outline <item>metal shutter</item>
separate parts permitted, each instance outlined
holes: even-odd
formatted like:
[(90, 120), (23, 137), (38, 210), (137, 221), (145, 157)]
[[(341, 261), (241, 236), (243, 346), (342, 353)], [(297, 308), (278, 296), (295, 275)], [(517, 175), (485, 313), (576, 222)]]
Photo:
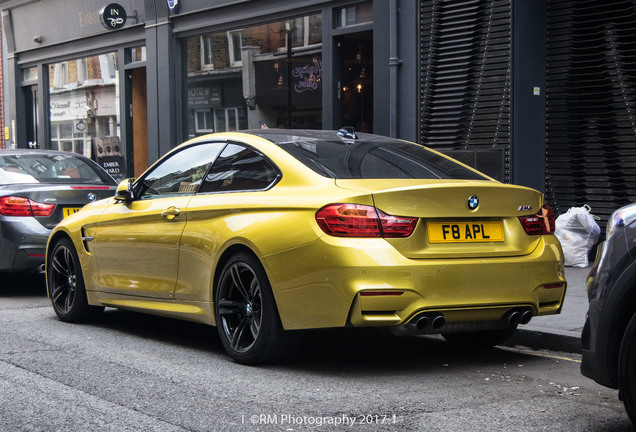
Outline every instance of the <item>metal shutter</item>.
[(547, 24), (546, 147), (546, 193), (549, 203), (559, 214), (574, 206), (591, 205), (592, 213), (601, 217), (600, 227), (604, 228), (611, 212), (621, 206), (636, 201), (636, 128), (635, 124), (636, 104), (636, 26), (634, 22), (636, 15), (636, 6), (633, 1), (620, 1), (580, 0), (574, 1), (548, 0)]
[(423, 144), (444, 152), (504, 182), (510, 182), (509, 156), (510, 142), (510, 0), (421, 0), (420, 8), (420, 140)]

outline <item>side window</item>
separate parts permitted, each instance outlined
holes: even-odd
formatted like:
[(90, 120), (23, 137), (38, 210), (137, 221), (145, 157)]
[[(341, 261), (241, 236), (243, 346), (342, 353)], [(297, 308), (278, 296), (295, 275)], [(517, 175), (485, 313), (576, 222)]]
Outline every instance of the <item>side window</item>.
[(201, 183), (209, 167), (226, 145), (225, 143), (207, 143), (186, 148), (174, 154), (157, 166), (142, 179), (137, 192), (140, 199), (149, 199), (180, 195), (194, 194)]
[(262, 190), (272, 185), (278, 177), (278, 172), (271, 162), (260, 154), (253, 150), (237, 144), (228, 144), (213, 165), (200, 188), (199, 192), (216, 192)]

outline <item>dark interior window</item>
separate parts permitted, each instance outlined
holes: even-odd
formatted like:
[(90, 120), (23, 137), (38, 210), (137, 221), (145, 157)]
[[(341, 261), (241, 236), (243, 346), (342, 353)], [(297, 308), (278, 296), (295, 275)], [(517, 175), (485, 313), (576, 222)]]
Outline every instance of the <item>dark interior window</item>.
[(483, 175), (420, 145), (394, 139), (359, 133), (359, 139), (353, 140), (341, 139), (320, 131), (312, 132), (313, 136), (286, 134), (281, 129), (255, 133), (274, 142), (312, 170), (326, 177), (338, 179), (452, 179), (487, 180)]
[(201, 185), (200, 192), (217, 192), (259, 190), (268, 189), (278, 177), (278, 172), (271, 163), (265, 157), (253, 150), (237, 144), (228, 144), (212, 166)]

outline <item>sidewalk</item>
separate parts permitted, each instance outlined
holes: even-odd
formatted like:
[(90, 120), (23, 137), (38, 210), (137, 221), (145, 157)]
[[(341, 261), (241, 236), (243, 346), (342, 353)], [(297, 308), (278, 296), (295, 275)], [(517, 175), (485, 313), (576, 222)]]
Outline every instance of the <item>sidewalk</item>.
[(560, 314), (556, 315), (534, 317), (527, 325), (522, 325), (513, 337), (505, 345), (520, 345), (538, 349), (548, 349), (557, 351), (576, 352), (580, 353), (581, 349), (580, 335), (585, 322), (588, 305), (586, 285), (586, 279), (591, 267), (584, 268), (566, 267), (566, 278), (568, 285), (564, 305)]

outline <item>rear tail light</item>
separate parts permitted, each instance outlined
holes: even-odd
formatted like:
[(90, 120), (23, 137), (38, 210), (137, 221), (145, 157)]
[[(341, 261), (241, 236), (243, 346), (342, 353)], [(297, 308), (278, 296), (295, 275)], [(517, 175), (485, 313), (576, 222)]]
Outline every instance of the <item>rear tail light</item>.
[(555, 228), (555, 218), (553, 210), (548, 205), (544, 205), (536, 215), (530, 216), (520, 216), (519, 219), (526, 233), (530, 235), (537, 235), (554, 234)]
[(108, 190), (111, 188), (108, 186), (71, 186), (70, 188), (74, 190)]
[(49, 204), (39, 203), (23, 197), (6, 196), (0, 198), (0, 215), (9, 216), (36, 216), (43, 217), (50, 216), (56, 206), (53, 204)]
[(318, 224), (325, 233), (332, 236), (341, 237), (390, 238), (403, 238), (411, 235), (417, 223), (417, 218), (412, 218), (389, 215), (372, 206), (353, 204), (332, 204), (322, 208), (317, 212), (315, 217)]
[(403, 295), (404, 291), (384, 291), (370, 290), (368, 291), (360, 291), (360, 296), (399, 296)]

